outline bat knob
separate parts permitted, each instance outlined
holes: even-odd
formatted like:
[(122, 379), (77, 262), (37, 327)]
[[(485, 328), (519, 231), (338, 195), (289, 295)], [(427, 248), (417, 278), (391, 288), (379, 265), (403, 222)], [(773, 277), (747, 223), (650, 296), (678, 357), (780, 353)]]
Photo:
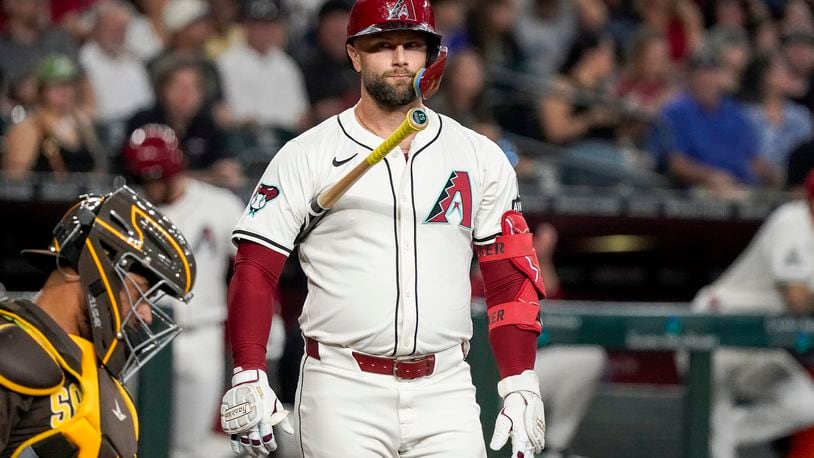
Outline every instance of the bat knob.
[(421, 108), (414, 108), (409, 110), (406, 117), (407, 120), (413, 130), (418, 131), (422, 130), (427, 127), (429, 120), (426, 111)]

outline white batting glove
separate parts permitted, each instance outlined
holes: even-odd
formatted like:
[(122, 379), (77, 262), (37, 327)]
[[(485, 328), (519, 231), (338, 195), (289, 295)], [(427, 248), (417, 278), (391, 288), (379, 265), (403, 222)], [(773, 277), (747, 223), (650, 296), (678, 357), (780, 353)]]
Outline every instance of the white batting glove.
[(267, 374), (261, 370), (241, 370), (237, 367), (232, 379), (232, 388), (226, 392), (223, 398), (221, 408), (221, 426), (224, 432), (231, 435), (231, 449), (236, 455), (245, 452), (254, 457), (268, 454), (277, 449), (277, 445), (272, 426), (277, 425), (288, 434), (295, 434), (287, 418), (288, 414), (269, 385)]
[(512, 449), (511, 458), (533, 458), (536, 453), (541, 453), (545, 445), (545, 424), (544, 405), (541, 398), (538, 379), (534, 371), (527, 370), (520, 374), (504, 378), (498, 384), (498, 391), (503, 400), (503, 407), (499, 413), (490, 445), (493, 450), (500, 450), (506, 443), (511, 437)]

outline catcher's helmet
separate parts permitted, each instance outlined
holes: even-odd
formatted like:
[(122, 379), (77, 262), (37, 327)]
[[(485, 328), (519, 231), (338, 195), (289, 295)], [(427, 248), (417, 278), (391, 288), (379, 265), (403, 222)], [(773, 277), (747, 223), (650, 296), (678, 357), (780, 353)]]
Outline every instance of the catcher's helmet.
[(181, 149), (176, 135), (173, 129), (163, 124), (148, 124), (133, 131), (123, 153), (123, 159), (129, 173), (141, 182), (164, 180), (174, 177), (185, 169), (185, 157)]
[(436, 32), (433, 11), (429, 0), (357, 0), (352, 8), (347, 28), (347, 38), (346, 43), (351, 43), (353, 39), (362, 36), (396, 30), (413, 30), (423, 32), (427, 35), (428, 43), (428, 59), (427, 66), (433, 63), (438, 56), (442, 36)]
[[(53, 231), (54, 238), (48, 250), (24, 250), (23, 254), (30, 263), (47, 272), (70, 267), (78, 272), (87, 308), (93, 342), (99, 360), (114, 375), (125, 381), (180, 332), (178, 325), (155, 304), (165, 294), (185, 302), (189, 300), (196, 273), (196, 267), (190, 246), (177, 228), (150, 203), (125, 186), (107, 195), (87, 195), (68, 211)], [(142, 290), (127, 274), (131, 272), (144, 276), (150, 283), (149, 290)], [(146, 321), (135, 310), (148, 304), (153, 319)]]

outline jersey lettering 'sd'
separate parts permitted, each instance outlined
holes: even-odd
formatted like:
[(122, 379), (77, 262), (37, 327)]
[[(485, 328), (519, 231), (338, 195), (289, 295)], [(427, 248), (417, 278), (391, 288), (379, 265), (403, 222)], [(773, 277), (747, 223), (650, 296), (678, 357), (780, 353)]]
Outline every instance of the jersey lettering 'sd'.
[(81, 390), (78, 384), (74, 383), (69, 383), (61, 388), (50, 396), (51, 412), (50, 426), (54, 428), (74, 417), (81, 402), (82, 397)]
[(278, 187), (261, 183), (257, 188), (249, 203), (249, 215), (253, 216), (265, 207), (267, 203), (279, 196), (280, 192)]
[(451, 221), (457, 221), (459, 226), (469, 229), (472, 229), (472, 193), (469, 176), (468, 172), (460, 171), (453, 171), (450, 175), (431, 211), (425, 220), (425, 223), (450, 223)]

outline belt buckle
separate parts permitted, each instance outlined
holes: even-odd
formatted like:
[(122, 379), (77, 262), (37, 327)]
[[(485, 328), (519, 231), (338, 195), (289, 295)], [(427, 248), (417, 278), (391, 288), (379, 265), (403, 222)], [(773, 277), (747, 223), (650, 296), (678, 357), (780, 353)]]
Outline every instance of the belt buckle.
[[(393, 360), (393, 376), (398, 380), (411, 380), (419, 377), (418, 376), (414, 376), (410, 379), (400, 376), (398, 368), (401, 363), (410, 363), (422, 361), (426, 363), (428, 356), (424, 355), (410, 358), (398, 358)], [(421, 376), (426, 376), (426, 372), (425, 374)]]

